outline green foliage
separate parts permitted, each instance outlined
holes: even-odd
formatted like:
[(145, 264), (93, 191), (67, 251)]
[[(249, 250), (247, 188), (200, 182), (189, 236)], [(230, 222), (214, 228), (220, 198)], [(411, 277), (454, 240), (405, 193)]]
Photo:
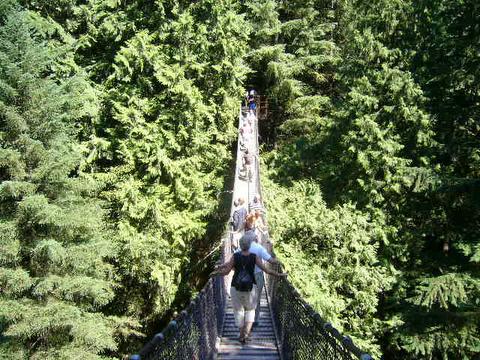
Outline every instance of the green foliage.
[(74, 97), (78, 94), (68, 91), (73, 83), (87, 85), (84, 79), (77, 75), (57, 79), (53, 70), (62, 60), (59, 53), (48, 48), (37, 34), (29, 13), (12, 9), (2, 14), (4, 23), (0, 31), (0, 103), (2, 107), (0, 134), (3, 154), (0, 169), (1, 256), (0, 261), (0, 323), (3, 330), (0, 352), (2, 357), (39, 359), (66, 358), (75, 353), (83, 354), (85, 358), (106, 358), (105, 353), (117, 349), (117, 331), (128, 320), (106, 316), (100, 312), (113, 298), (112, 268), (104, 261), (114, 253), (103, 218), (102, 203), (95, 199), (96, 194), (92, 190), (92, 181), (78, 171), (82, 158), (81, 148), (75, 138), (75, 124), (83, 115), (82, 102)]
[[(191, 276), (194, 282), (199, 274), (187, 275), (191, 260), (213, 245), (211, 239), (203, 239), (216, 218), (219, 200), (216, 195), (223, 189), (224, 175), (229, 172), (230, 146), (235, 137), (234, 120), (238, 112), (238, 102), (243, 91), (240, 85), (248, 70), (241, 58), (246, 51), (250, 26), (239, 13), (239, 3), (235, 1), (216, 2), (132, 1), (67, 1), (47, 2), (26, 0), (22, 3), (31, 10), (31, 17), (50, 44), (67, 43), (73, 45), (63, 58), (68, 58), (62, 69), (71, 68), (84, 71), (93, 83), (86, 87), (77, 83), (68, 88), (86, 103), (76, 121), (77, 135), (82, 141), (81, 169), (89, 172), (103, 187), (90, 195), (103, 200), (107, 210), (106, 221), (112, 230), (113, 253), (111, 258), (112, 272), (116, 282), (107, 314), (129, 315), (142, 322), (142, 333), (158, 332), (159, 324), (170, 316), (174, 307), (184, 305), (193, 290), (185, 276)], [(145, 339), (126, 339), (122, 338), (117, 354), (136, 351)], [(30, 190), (8, 186), (5, 191), (20, 193)], [(45, 288), (57, 284), (56, 279), (50, 279)], [(103, 288), (96, 287), (99, 297)], [(93, 219), (85, 218), (85, 225)]]
[(103, 358), (137, 350), (142, 335), (154, 332), (201, 282), (197, 273), (188, 278), (194, 261), (213, 246), (206, 233), (220, 220), (217, 194), (223, 190), (231, 159), (230, 150), (243, 81), (269, 97), (270, 119), (261, 126), (267, 149), (276, 149), (266, 156), (269, 180), (265, 181), (272, 230), (296, 286), (323, 316), (354, 338), (358, 345), (390, 359), (468, 359), (479, 355), (479, 260), (480, 199), (479, 112), (478, 5), (474, 0), (288, 1), (142, 1), (93, 0), (19, 1), (29, 12), (21, 11), (15, 0), (0, 3), (0, 288), (1, 355), (8, 358)]
[[(478, 355), (478, 245), (479, 213), (478, 170), (478, 105), (478, 58), (473, 55), (473, 46), (480, 38), (475, 19), (479, 13), (479, 6), (471, 1), (409, 1), (399, 0), (370, 3), (338, 1), (284, 2), (276, 9), (282, 30), (276, 38), (252, 51), (252, 65), (256, 71), (268, 73), (265, 92), (271, 95), (272, 121), (276, 134), (267, 138), (276, 149), (269, 157), (270, 178), (288, 187), (300, 180), (312, 181), (323, 189), (322, 195), (331, 211), (351, 203), (379, 230), (377, 258), (395, 278), (392, 289), (380, 295), (375, 311), (365, 318), (363, 326), (379, 321), (378, 331), (371, 336), (378, 338), (386, 357), (394, 359), (448, 359), (471, 358)], [(298, 260), (291, 259), (295, 273), (305, 275), (307, 271), (302, 262), (315, 269), (319, 262), (307, 254)], [(290, 233), (277, 233), (278, 240), (289, 244), (280, 246), (292, 254), (298, 249), (290, 245), (290, 238), (303, 234), (300, 226)], [(296, 282), (303, 291), (315, 293), (309, 280)], [(277, 208), (285, 222), (288, 217), (299, 218), (292, 209), (285, 211)], [(329, 234), (327, 225), (317, 233)], [(333, 312), (325, 316), (334, 318)]]
[(154, 322), (171, 307), (182, 281), (182, 268), (188, 265), (188, 256), (197, 240), (205, 235), (208, 217), (217, 209), (216, 193), (223, 187), (223, 179), (230, 156), (227, 147), (234, 138), (233, 119), (238, 109), (237, 95), (241, 93), (238, 80), (242, 78), (245, 70), (238, 56), (246, 47), (234, 45), (230, 40), (234, 38), (245, 40), (243, 20), (235, 15), (233, 3), (203, 2), (178, 12), (164, 23), (160, 29), (139, 31), (117, 52), (113, 65), (113, 73), (105, 80), (107, 109), (99, 127), (99, 134), (107, 146), (103, 158), (111, 159), (108, 183), (111, 189), (106, 195), (112, 206), (112, 212), (118, 231), (118, 274), (129, 293), (121, 295), (124, 308), (118, 310), (134, 315), (147, 325)]
[(263, 183), (266, 188), (265, 196), (269, 212), (269, 225), (273, 231), (271, 235), (275, 243), (275, 248), (291, 275), (290, 279), (307, 301), (312, 304), (322, 317), (329, 320), (341, 331), (349, 334), (357, 345), (377, 356), (379, 355), (379, 347), (375, 340), (382, 331), (382, 322), (374, 316), (377, 310), (379, 294), (389, 289), (394, 279), (388, 266), (378, 263), (378, 250), (382, 240), (383, 232), (381, 224), (372, 223), (369, 217), (356, 210), (352, 205), (339, 206), (333, 209), (328, 209), (316, 183), (303, 181), (294, 183), (288, 187), (277, 185), (264, 177)]

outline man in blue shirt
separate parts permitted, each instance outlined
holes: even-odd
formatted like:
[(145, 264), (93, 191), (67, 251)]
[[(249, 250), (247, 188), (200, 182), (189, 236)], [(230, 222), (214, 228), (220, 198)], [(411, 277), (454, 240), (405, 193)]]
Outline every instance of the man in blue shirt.
[[(251, 237), (252, 242), (251, 243), (249, 251), (259, 257), (259, 258), (272, 264), (281, 264), (277, 259), (270, 254), (268, 252), (263, 246), (258, 243), (257, 237), (254, 231), (246, 231), (244, 235), (246, 237)], [(254, 326), (258, 325), (258, 322), (260, 314), (260, 309), (261, 295), (264, 285), (264, 278), (263, 271), (256, 265), (254, 273), (257, 287), (257, 305), (255, 309), (255, 313)]]

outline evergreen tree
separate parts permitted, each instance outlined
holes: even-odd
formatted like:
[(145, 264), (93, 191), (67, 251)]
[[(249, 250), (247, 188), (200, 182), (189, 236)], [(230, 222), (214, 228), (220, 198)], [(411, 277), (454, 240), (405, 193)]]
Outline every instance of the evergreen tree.
[[(16, 0), (0, 2), (0, 280), (0, 354), (13, 358), (90, 358), (115, 356), (140, 346), (140, 336), (157, 331), (174, 310), (188, 301), (200, 277), (186, 278), (196, 258), (213, 248), (206, 230), (220, 222), (217, 194), (222, 190), (231, 159), (229, 148), (233, 140), (243, 80), (270, 98), (270, 119), (260, 129), (268, 144), (266, 194), (273, 234), (291, 272), (293, 282), (318, 311), (369, 351), (393, 359), (464, 359), (478, 357), (480, 338), (478, 320), (480, 236), (479, 77), (480, 6), (473, 0), (383, 0), (372, 2), (353, 0), (144, 1), (76, 0), (49, 1), (19, 0), (30, 12), (11, 10)], [(140, 321), (143, 333), (134, 332)]]
[(216, 209), (216, 193), (222, 188), (222, 181), (230, 155), (226, 150), (234, 135), (232, 120), (238, 112), (239, 79), (244, 71), (237, 53), (243, 49), (225, 39), (245, 38), (242, 19), (236, 17), (232, 3), (219, 4), (204, 2), (181, 11), (160, 29), (150, 32), (146, 30), (136, 34), (116, 55), (113, 74), (107, 79), (109, 113), (105, 114), (103, 130), (109, 135), (104, 138), (109, 142), (109, 152), (115, 166), (110, 169), (112, 189), (110, 196), (118, 222), (120, 254), (117, 260), (122, 281), (130, 290), (125, 296), (125, 311), (139, 317), (146, 324), (164, 314), (171, 306), (181, 282), (181, 267), (186, 264), (194, 242), (205, 234), (208, 216)]
[(377, 224), (372, 224), (368, 214), (363, 214), (350, 203), (329, 210), (316, 183), (311, 181), (299, 181), (287, 186), (275, 184), (265, 177), (262, 182), (266, 188), (264, 195), (269, 209), (269, 226), (271, 230), (271, 236), (275, 241), (275, 250), (285, 263), (290, 275), (289, 278), (305, 300), (309, 302), (320, 314), (325, 319), (333, 323), (335, 327), (352, 338), (357, 346), (372, 353), (376, 359), (380, 357), (379, 335), (383, 330), (383, 321), (376, 316), (379, 300), (378, 294), (388, 290), (394, 282), (387, 265), (378, 262), (378, 252), (383, 234), (382, 228)]
[(85, 114), (81, 99), (77, 98), (79, 88), (88, 89), (88, 83), (80, 76), (57, 77), (55, 65), (62, 62), (60, 49), (48, 46), (37, 34), (29, 13), (9, 7), (2, 9), (0, 35), (0, 160), (0, 288), (0, 322), (2, 330), (0, 353), (2, 358), (59, 359), (90, 359), (103, 358), (116, 349), (118, 332), (123, 327), (124, 319), (106, 316), (102, 312), (113, 298), (112, 267), (104, 260), (114, 254), (103, 218), (102, 203), (95, 198), (100, 185), (79, 171), (83, 158), (82, 148), (75, 139), (75, 122), (80, 121)]
[[(478, 353), (478, 313), (474, 311), (478, 297), (478, 246), (474, 240), (478, 231), (478, 201), (475, 127), (477, 87), (468, 86), (475, 77), (475, 60), (470, 50), (478, 35), (478, 28), (473, 25), (478, 14), (478, 6), (462, 2), (434, 2), (383, 1), (371, 4), (355, 1), (336, 3), (335, 17), (338, 22), (338, 31), (334, 39), (339, 44), (342, 61), (338, 64), (333, 91), (329, 92), (330, 100), (311, 107), (315, 100), (292, 108), (281, 128), (285, 134), (278, 149), (272, 156), (276, 179), (282, 181), (307, 177), (319, 180), (329, 205), (353, 202), (360, 209), (369, 214), (373, 225), (382, 232), (378, 256), (396, 278), (393, 289), (380, 298), (378, 310), (383, 323), (376, 335), (382, 339), (388, 358), (469, 358)], [(289, 12), (287, 3), (283, 15), (287, 22), (301, 10), (294, 5)], [(303, 98), (294, 96), (289, 103), (294, 104)], [(310, 117), (314, 114), (318, 121), (305, 121)], [(315, 89), (322, 95), (322, 87)]]
[[(225, 173), (229, 172), (230, 146), (235, 137), (234, 121), (238, 115), (238, 106), (242, 93), (240, 85), (248, 68), (243, 65), (242, 54), (246, 51), (249, 26), (238, 13), (238, 1), (192, 3), (188, 1), (167, 1), (147, 2), (138, 0), (132, 2), (100, 1), (53, 4), (25, 1), (26, 5), (46, 18), (52, 19), (67, 33), (75, 38), (75, 61), (84, 67), (96, 85), (96, 92), (102, 107), (101, 115), (89, 124), (83, 133), (89, 150), (88, 168), (106, 185), (100, 196), (108, 203), (108, 221), (115, 230), (115, 247), (118, 251), (113, 262), (118, 285), (110, 311), (115, 314), (127, 314), (143, 322), (143, 333), (150, 334), (162, 327), (162, 320), (168, 320), (176, 306), (182, 306), (190, 300), (199, 271), (193, 274), (192, 284), (185, 277), (192, 259), (213, 248), (212, 238), (204, 238), (207, 228), (219, 222), (217, 193), (223, 189)], [(121, 345), (124, 351), (137, 349), (141, 343)]]
[[(480, 33), (477, 24), (480, 17), (480, 7), (473, 1), (441, 1), (427, 2), (412, 2), (405, 12), (407, 21), (400, 23), (401, 31), (396, 41), (408, 56), (408, 65), (426, 95), (426, 107), (436, 121), (433, 125), (434, 138), (439, 145), (428, 159), (435, 167), (435, 181), (407, 203), (412, 225), (405, 233), (407, 259), (401, 266), (404, 273), (392, 302), (388, 305), (391, 310), (391, 319), (401, 322), (389, 339), (389, 350), (396, 351), (400, 348), (415, 357), (446, 359), (473, 358), (480, 353), (478, 305), (479, 283), (478, 260), (479, 212), (478, 162), (477, 155), (479, 144), (478, 120), (478, 102), (480, 94), (478, 84), (478, 58), (470, 51), (480, 38)], [(397, 358), (405, 357), (401, 351)]]

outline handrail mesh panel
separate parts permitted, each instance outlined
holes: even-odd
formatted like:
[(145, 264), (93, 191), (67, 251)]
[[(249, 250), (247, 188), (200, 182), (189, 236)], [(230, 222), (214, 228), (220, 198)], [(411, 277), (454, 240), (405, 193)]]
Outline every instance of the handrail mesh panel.
[[(364, 359), (371, 359), (368, 354), (361, 352), (353, 343), (349, 337), (344, 337), (329, 323), (324, 321), (314, 309), (302, 299), (297, 291), (289, 281), (271, 276), (266, 274), (266, 287), (277, 332), (279, 347), (284, 359), (306, 360), (327, 359), (341, 359), (345, 360)], [(270, 268), (281, 271), (279, 267), (268, 264)]]

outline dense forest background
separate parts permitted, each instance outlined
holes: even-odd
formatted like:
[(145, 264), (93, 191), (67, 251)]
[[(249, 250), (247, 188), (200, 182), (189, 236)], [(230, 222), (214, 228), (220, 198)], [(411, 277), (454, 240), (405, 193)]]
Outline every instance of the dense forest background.
[(200, 289), (211, 262), (202, 259), (212, 250), (228, 216), (228, 196), (238, 107), (247, 86), (269, 97), (270, 116), (261, 126), (263, 149), (263, 181), (270, 225), (277, 252), (286, 265), (292, 282), (319, 313), (377, 358), (394, 359), (475, 359), (480, 354), (480, 4), (473, 0), (302, 0), (204, 0), (200, 1), (146, 0), (5, 0), (0, 3), (0, 353), (1, 359), (110, 359), (134, 352)]

